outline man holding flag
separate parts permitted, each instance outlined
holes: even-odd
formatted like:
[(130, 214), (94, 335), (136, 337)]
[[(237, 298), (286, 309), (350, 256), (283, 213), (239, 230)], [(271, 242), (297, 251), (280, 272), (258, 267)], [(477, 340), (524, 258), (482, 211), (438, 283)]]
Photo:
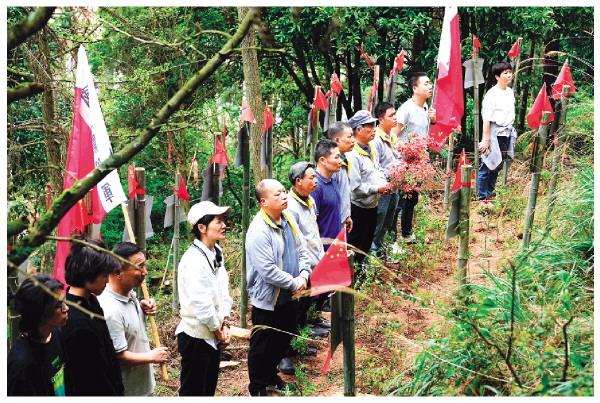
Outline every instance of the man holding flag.
[(515, 100), (513, 90), (507, 85), (512, 81), (513, 73), (511, 65), (507, 62), (500, 62), (492, 65), (492, 72), (498, 83), (486, 93), (482, 102), (483, 136), (478, 148), (481, 153), (482, 164), (478, 172), (477, 185), (478, 198), (481, 206), (486, 207), (490, 205), (490, 201), (495, 195), (495, 188), (497, 176), (503, 161), (514, 157), (513, 147), (517, 134), (513, 126), (515, 115)]

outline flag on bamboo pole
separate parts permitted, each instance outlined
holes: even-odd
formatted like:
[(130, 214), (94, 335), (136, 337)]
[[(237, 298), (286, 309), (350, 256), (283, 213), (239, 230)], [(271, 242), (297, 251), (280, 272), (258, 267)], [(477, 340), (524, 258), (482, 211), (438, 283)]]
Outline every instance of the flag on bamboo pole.
[[(165, 211), (165, 215), (163, 223), (163, 229), (173, 225), (174, 219), (175, 196), (176, 195), (172, 194), (165, 198), (163, 202), (166, 206)], [(187, 215), (180, 212), (179, 217), (179, 222), (183, 222), (187, 221)]]
[(135, 173), (135, 168), (133, 164), (128, 165), (128, 197), (132, 199), (135, 198), (137, 194), (144, 194), (146, 189), (140, 188)]
[(248, 128), (246, 123), (242, 123), (238, 131), (237, 140), (237, 144), (235, 164), (234, 164), (236, 168), (242, 167), (246, 161), (244, 161), (245, 156), (249, 155), (249, 137)]
[(375, 64), (371, 59), (368, 54), (364, 51), (362, 42), (358, 48), (359, 52), (360, 50), (361, 55), (367, 64), (371, 69), (374, 69)]
[(214, 144), (214, 152), (209, 162), (227, 166), (228, 162), (228, 157), (224, 146), (223, 145), (215, 135)]
[(312, 105), (324, 112), (327, 110), (328, 104), (327, 99), (321, 90), (320, 86), (316, 91), (314, 100), (312, 104)]
[(481, 48), (482, 47), (480, 42), (478, 38), (474, 35), (472, 35), (473, 49), (473, 56), (474, 56), (478, 55)]
[[(66, 172), (64, 176), (63, 190), (69, 189), (78, 181), (92, 171), (112, 154), (112, 149), (104, 121), (84, 46), (79, 46), (78, 55), (72, 127), (67, 153)], [(126, 196), (121, 185), (117, 170), (113, 170), (89, 191), (89, 207), (82, 198), (63, 216), (58, 226), (58, 237), (69, 237), (75, 234), (81, 234), (88, 224), (100, 224), (107, 213), (115, 207), (126, 201)], [(64, 265), (66, 258), (70, 252), (70, 242), (58, 240), (54, 265), (54, 277), (64, 283)]]
[(567, 85), (570, 87), (569, 92), (566, 96), (568, 97), (575, 93), (576, 89), (571, 73), (570, 67), (567, 59), (564, 63), (559, 74), (558, 75), (556, 80), (552, 86), (552, 97), (556, 100), (563, 98), (562, 91), (564, 86)]
[(464, 154), (464, 149), (461, 158), (457, 167), (456, 178), (454, 183), (448, 200), (451, 206), (446, 231), (446, 238), (447, 240), (459, 234), (460, 230), (460, 212), (461, 204), (460, 189), (463, 187), (471, 187), (471, 182), (462, 183), (462, 166), (466, 166), (469, 165)]
[(333, 73), (331, 77), (330, 84), (330, 91), (335, 94), (338, 95), (343, 91), (343, 87), (336, 73)]
[(398, 74), (401, 73), (404, 67), (405, 59), (405, 51), (402, 49), (395, 59), (394, 62), (393, 66), (389, 73), (388, 77), (390, 77), (394, 74)]
[(527, 122), (530, 128), (535, 129), (539, 128), (541, 122), (542, 112), (546, 111), (550, 113), (548, 121), (546, 124), (547, 125), (554, 120), (554, 112), (549, 99), (546, 89), (546, 84), (544, 83), (530, 110), (527, 115)]
[(189, 202), (190, 198), (190, 196), (188, 192), (186, 182), (181, 174), (179, 172), (178, 176), (179, 178), (179, 182), (176, 187), (175, 191), (178, 197)]
[[(342, 228), (329, 248), (311, 273), (311, 281), (310, 296), (315, 296), (323, 293), (341, 289), (341, 288), (350, 286), (352, 281), (352, 271), (349, 263), (347, 250), (346, 229)], [(330, 344), (323, 368), (321, 373), (326, 373), (330, 366), (332, 356), (335, 350), (341, 341), (341, 332), (340, 323), (341, 315), (335, 315), (340, 307), (339, 304), (332, 304), (332, 324)], [(340, 298), (339, 292), (334, 298)]]
[[(459, 189), (462, 185), (461, 167), (463, 166), (470, 165), (470, 162), (469, 162), (467, 157), (466, 156), (464, 148), (459, 156), (457, 167), (455, 174), (454, 182), (451, 188), (451, 192), (453, 192)], [(472, 172), (472, 176), (471, 179), (474, 179), (474, 172)]]
[(508, 53), (508, 57), (511, 59), (514, 59), (518, 57), (520, 53), (520, 51), (519, 40), (517, 39), (513, 44), (510, 49)]
[(242, 121), (246, 121), (250, 123), (255, 124), (257, 123), (253, 113), (246, 99), (243, 99), (242, 106), (241, 115), (241, 119)]
[(461, 53), (459, 18), (456, 7), (446, 7), (443, 24), (437, 61), (438, 74), (436, 84), (433, 105), (436, 112), (436, 123), (430, 127), (428, 144), (431, 149), (437, 152), (441, 149), (447, 138), (454, 131), (460, 131), (460, 124), (464, 112)]

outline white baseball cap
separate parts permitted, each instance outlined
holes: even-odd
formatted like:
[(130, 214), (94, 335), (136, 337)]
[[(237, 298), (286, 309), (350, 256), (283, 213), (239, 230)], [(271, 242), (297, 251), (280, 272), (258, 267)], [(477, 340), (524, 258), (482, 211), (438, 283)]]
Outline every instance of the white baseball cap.
[(227, 212), (231, 209), (229, 206), (216, 206), (213, 202), (209, 201), (203, 201), (192, 206), (189, 211), (187, 216), (187, 220), (192, 227), (202, 218), (207, 215), (214, 215), (216, 216), (221, 215)]

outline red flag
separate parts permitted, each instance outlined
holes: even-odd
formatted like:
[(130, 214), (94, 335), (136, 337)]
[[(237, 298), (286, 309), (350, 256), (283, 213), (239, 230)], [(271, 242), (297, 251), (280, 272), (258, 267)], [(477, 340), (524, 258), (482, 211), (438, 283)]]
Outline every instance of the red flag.
[(371, 90), (367, 108), (367, 110), (371, 110), (371, 106), (372, 106), (375, 95), (377, 92), (379, 79), (379, 75), (374, 74), (373, 84)]
[(136, 194), (136, 191), (138, 187), (138, 184), (137, 179), (135, 173), (135, 168), (133, 164), (128, 165), (128, 197), (130, 198), (134, 198)]
[[(80, 45), (78, 56), (72, 127), (67, 153), (66, 171), (63, 183), (63, 190), (69, 189), (79, 180), (86, 176), (111, 155), (112, 150), (86, 54), (85, 49)], [(126, 200), (117, 171), (113, 170), (89, 191), (89, 207), (82, 199), (73, 206), (60, 220), (57, 233), (58, 237), (70, 237), (75, 234), (81, 234), (87, 225), (92, 223), (99, 224), (110, 210)], [(60, 240), (57, 244), (53, 276), (64, 284), (64, 265), (66, 258), (70, 252), (70, 242)]]
[(473, 54), (476, 55), (478, 54), (480, 49), (481, 49), (481, 44), (477, 37), (474, 34), (472, 38), (473, 40)]
[(181, 199), (188, 201), (189, 201), (190, 197), (187, 188), (186, 184), (181, 174), (178, 172), (179, 179), (179, 183), (176, 190), (177, 196)]
[(573, 94), (576, 90), (576, 88), (572, 78), (570, 67), (566, 59), (556, 80), (552, 86), (552, 97), (556, 100), (562, 98), (562, 94), (563, 86), (568, 85), (570, 86), (569, 92), (566, 97), (568, 97)]
[(250, 122), (251, 123), (256, 124), (256, 120), (250, 107), (246, 99), (244, 99), (242, 103), (241, 119), (244, 121)]
[(508, 57), (511, 59), (517, 58), (520, 53), (519, 42), (518, 38), (514, 43), (510, 49), (508, 53)]
[(538, 129), (541, 123), (542, 112), (546, 111), (550, 112), (549, 121), (545, 124), (548, 124), (554, 120), (554, 116), (553, 109), (550, 102), (546, 89), (546, 84), (544, 83), (537, 97), (536, 98), (532, 107), (527, 115), (527, 122), (530, 128), (534, 129)]
[(328, 102), (326, 98), (320, 88), (316, 91), (314, 102), (311, 104), (323, 111), (326, 111), (328, 107)]
[(228, 157), (224, 147), (223, 146), (219, 140), (215, 136), (215, 150), (209, 162), (211, 163), (215, 163), (223, 165), (227, 165), (228, 163)]
[(168, 152), (167, 161), (169, 165), (172, 165), (172, 154), (174, 150), (174, 146), (172, 140), (172, 134), (169, 132), (167, 132), (168, 142)]
[(439, 152), (447, 137), (454, 131), (460, 131), (460, 123), (464, 112), (463, 95), (463, 84), (459, 20), (457, 7), (446, 7), (438, 56), (438, 74), (433, 104), (436, 111), (436, 123), (430, 127), (428, 144), (432, 150)]
[(267, 105), (265, 105), (265, 109), (263, 115), (263, 122), (262, 131), (263, 133), (269, 130), (273, 125), (275, 121), (270, 107)]
[(405, 61), (405, 51), (401, 50), (394, 61), (394, 65), (389, 74), (389, 77), (396, 73), (401, 73), (403, 69)]
[[(470, 164), (466, 156), (464, 149), (463, 149), (460, 154), (455, 175), (454, 182), (451, 188), (451, 193), (459, 189), (463, 186), (470, 186), (470, 183), (462, 183), (462, 176), (461, 167)], [(474, 172), (471, 177), (473, 178)]]
[(311, 276), (311, 291), (310, 295), (313, 296), (332, 291), (340, 288), (349, 286), (352, 280), (351, 269), (348, 261), (346, 239), (346, 229), (342, 228), (338, 235), (325, 254), (313, 270)]
[(331, 92), (336, 93), (334, 94), (338, 95), (342, 92), (343, 88), (343, 87), (336, 73), (333, 73), (331, 79), (330, 84)]
[(363, 47), (362, 42), (361, 44), (358, 48), (361, 54), (361, 55), (370, 68), (373, 69), (375, 64), (364, 50)]

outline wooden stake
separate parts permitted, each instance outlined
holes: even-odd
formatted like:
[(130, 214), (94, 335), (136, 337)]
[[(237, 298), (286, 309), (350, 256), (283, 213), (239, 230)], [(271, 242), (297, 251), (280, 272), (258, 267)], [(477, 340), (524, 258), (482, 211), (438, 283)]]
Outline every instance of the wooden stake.
[[(354, 295), (350, 293), (344, 292), (341, 295), (342, 319), (342, 329), (343, 355), (344, 389), (344, 396), (356, 396), (355, 378), (355, 330), (354, 307)], [(350, 257), (350, 264), (354, 267), (354, 259)]]
[[(179, 198), (176, 191), (174, 191), (174, 221), (173, 244), (173, 283), (172, 306), (174, 311), (179, 311), (178, 283), (177, 279), (178, 273), (178, 268), (179, 258), (178, 254), (179, 240), (179, 225), (180, 203)], [(177, 187), (179, 183), (180, 177), (179, 173), (180, 172), (176, 171), (175, 176), (175, 186)]]
[(448, 210), (449, 197), (450, 193), (452, 164), (454, 143), (454, 133), (451, 133), (448, 139), (448, 153), (446, 163), (446, 172), (447, 176), (445, 180), (445, 186), (444, 193), (443, 206), (444, 210)]
[[(461, 167), (461, 178), (462, 186), (460, 190), (460, 203), (459, 224), (459, 242), (458, 263), (459, 283), (461, 286), (465, 285), (468, 281), (469, 232), (470, 220), (471, 183), (472, 165), (465, 165)], [(463, 185), (469, 183), (469, 186)]]
[(479, 85), (476, 80), (476, 72), (478, 69), (478, 56), (475, 54), (473, 54), (473, 89), (474, 111), (473, 125), (474, 143), (474, 159), (473, 163), (475, 175), (475, 189), (477, 189), (477, 175), (479, 167), (479, 152), (478, 148), (480, 139), (480, 113), (479, 90)]
[(524, 230), (522, 244), (522, 249), (526, 249), (530, 243), (531, 237), (531, 233), (534, 217), (537, 200), (537, 196), (544, 155), (543, 148), (545, 146), (548, 129), (547, 123), (549, 119), (550, 112), (544, 111), (542, 114), (541, 124), (537, 134), (534, 139), (534, 145), (532, 159), (532, 176), (527, 208), (524, 220)]
[[(247, 271), (246, 250), (246, 240), (249, 223), (250, 212), (249, 207), (250, 177), (250, 160), (248, 147), (244, 145), (242, 148), (244, 154), (242, 158), (244, 162), (243, 167), (243, 184), (242, 207), (242, 260), (240, 288), (240, 325), (243, 329), (247, 327), (246, 317), (248, 309), (247, 305), (248, 303), (247, 283), (246, 276)], [(249, 122), (245, 122), (247, 135), (243, 139), (244, 143), (249, 141), (250, 126)]]
[(567, 94), (570, 92), (570, 85), (564, 85), (562, 91), (562, 96), (561, 101), (556, 103), (557, 107), (560, 106), (560, 113), (559, 126), (556, 131), (556, 141), (554, 145), (551, 169), (552, 173), (548, 191), (548, 205), (545, 220), (545, 231), (549, 231), (552, 212), (553, 210), (556, 198), (556, 190), (560, 168), (560, 152), (558, 138), (558, 133), (560, 133), (564, 130), (566, 119), (566, 115), (568, 104)]

